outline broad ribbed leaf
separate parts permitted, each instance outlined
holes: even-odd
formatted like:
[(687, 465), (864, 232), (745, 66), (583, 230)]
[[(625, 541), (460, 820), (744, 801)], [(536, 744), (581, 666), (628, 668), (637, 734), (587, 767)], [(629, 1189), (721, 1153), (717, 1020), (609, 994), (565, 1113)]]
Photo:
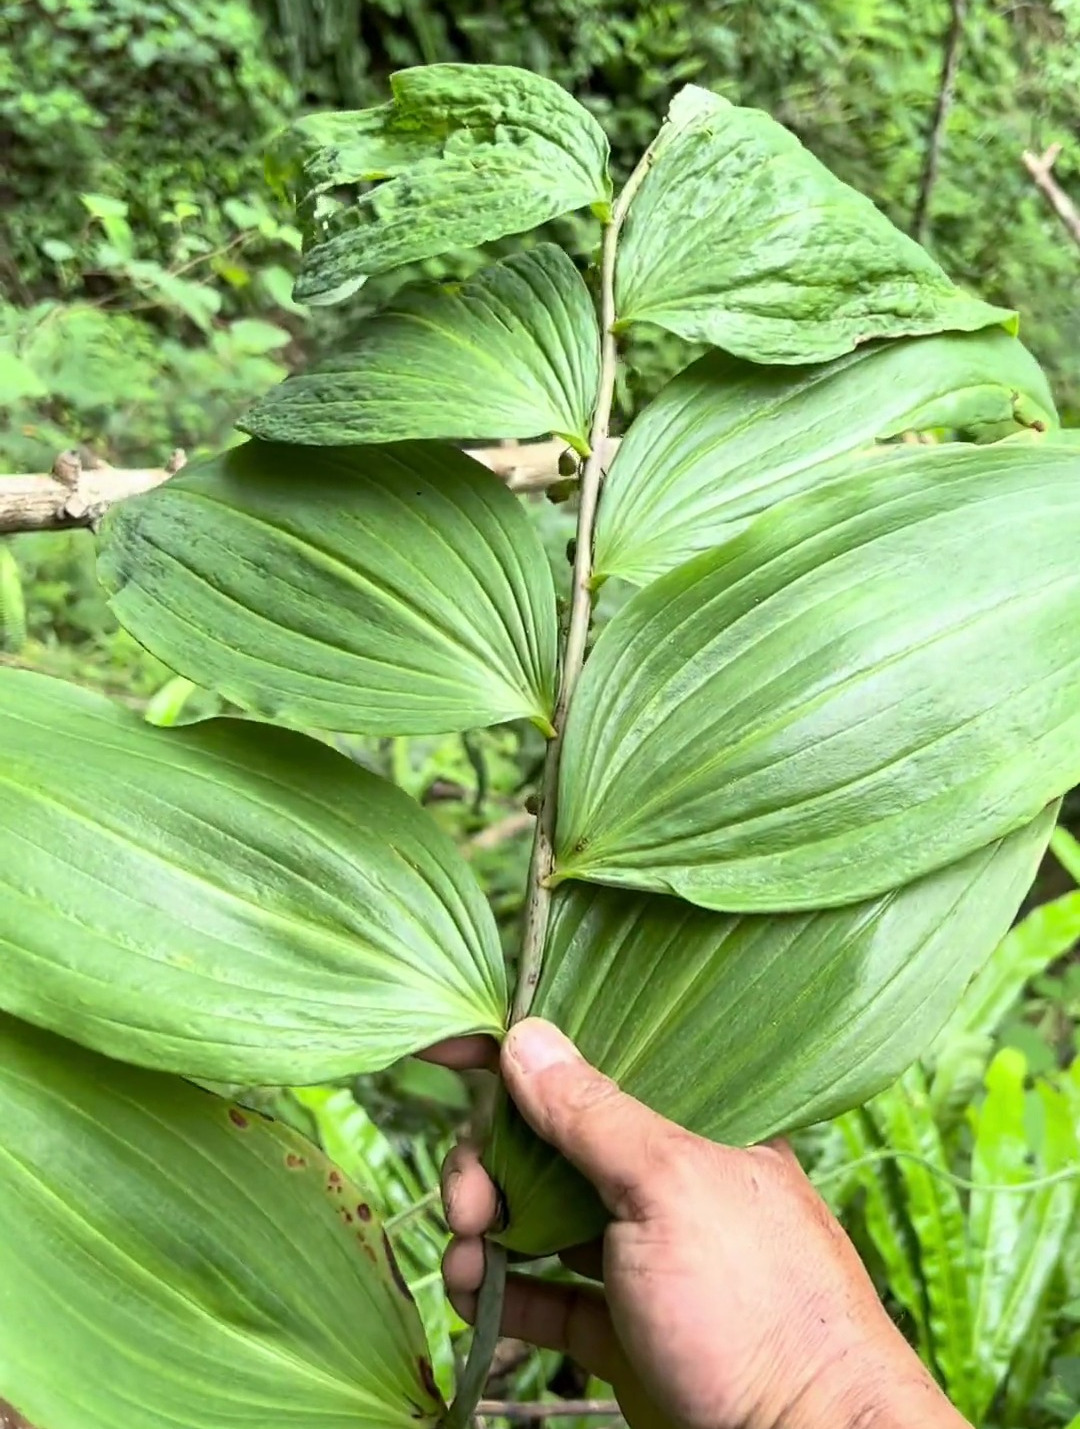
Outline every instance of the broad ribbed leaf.
[(553, 584), (542, 546), (517, 499), (481, 465), (450, 447), (421, 443), (325, 450), (252, 442), (186, 470), (162, 487), (114, 506), (104, 524), (98, 569), (120, 622), (173, 670), (268, 718), (296, 726), (341, 732), (438, 733), (526, 718), (549, 728), (556, 663), (556, 616)]
[(7, 1017), (0, 1017), (0, 1217), (0, 1395), (40, 1429), (196, 1429), (226, 1425), (249, 1429), (285, 1424), (321, 1429), (408, 1429), (437, 1423), (443, 1406), (432, 1384), (416, 1310), (395, 1273), (385, 1238), (363, 1195), (299, 1135), (174, 1078), (121, 1066)]
[(947, 864), (1027, 822), (1080, 778), (1080, 455), (1065, 448), (1003, 445), (884, 448), (859, 479), (842, 480), (771, 509), (721, 549), (699, 556), (637, 594), (604, 629), (585, 668), (568, 721), (561, 777), (557, 875), (678, 894), (700, 905), (732, 911), (777, 911), (842, 904), (885, 891)]
[(241, 422), (243, 429), (266, 439), (315, 445), (385, 442), (406, 438), (484, 439), (494, 437), (531, 437), (554, 433), (587, 454), (590, 418), (599, 380), (600, 342), (594, 307), (584, 280), (562, 249), (546, 244), (484, 269), (466, 284), (408, 289), (362, 325), (357, 336), (273, 389)]
[(29, 672), (0, 669), (0, 1007), (123, 1060), (228, 1083), (297, 1085), (379, 1068), (448, 1034), (502, 1029), (505, 1006), (504, 970), (495, 924), (478, 885), (450, 841), (407, 795), (314, 740), (254, 723), (222, 719), (176, 731), (157, 730), (96, 694)]
[[(558, 1023), (588, 1058), (645, 1104), (701, 1135), (730, 1144), (751, 1144), (830, 1117), (862, 1102), (892, 1082), (933, 1039), (1013, 918), (1033, 879), (1057, 814), (1053, 805), (1030, 826), (961, 862), (872, 902), (812, 914), (732, 917), (709, 912), (668, 897), (571, 886), (559, 890), (533, 1013)], [(597, 1202), (566, 1164), (503, 1113), (489, 1161), (509, 1206), (508, 1245), (537, 1253), (587, 1239), (604, 1223)]]
[[(297, 182), (305, 231), (305, 256), (294, 294), (299, 301), (330, 304), (350, 295), (371, 275), (446, 252), (529, 230), (562, 214), (588, 206), (606, 214), (611, 194), (607, 140), (597, 121), (557, 83), (527, 70), (497, 65), (440, 64), (401, 71), (391, 77), (392, 101), (380, 107), (356, 112), (313, 116), (297, 124), (294, 136), (305, 155)], [(362, 190), (355, 203), (327, 211), (322, 195), (352, 185)]]
[(759, 512), (828, 478), (860, 472), (867, 444), (906, 432), (942, 427), (998, 437), (1017, 424), (1046, 426), (1057, 421), (1053, 401), (1039, 365), (1016, 339), (996, 328), (973, 334), (949, 334), (865, 347), (828, 365), (792, 369), (760, 367), (712, 351), (672, 380), (631, 425), (606, 479), (596, 532), (594, 565), (597, 581), (613, 575), (640, 585), (731, 537)]
[(616, 308), (620, 326), (639, 321), (654, 323), (692, 341), (706, 342), (753, 361), (783, 363), (823, 362), (873, 338), (972, 330), (1015, 319), (1014, 314), (963, 294), (921, 247), (894, 227), (870, 200), (838, 180), (785, 129), (763, 111), (735, 106), (707, 91), (690, 85), (676, 96), (649, 170), (629, 209), (616, 268)]

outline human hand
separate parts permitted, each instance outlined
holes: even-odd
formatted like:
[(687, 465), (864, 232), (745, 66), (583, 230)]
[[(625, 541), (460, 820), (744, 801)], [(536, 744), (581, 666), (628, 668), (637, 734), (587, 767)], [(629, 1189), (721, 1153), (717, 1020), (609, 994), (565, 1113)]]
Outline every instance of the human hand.
[[(516, 1274), (507, 1281), (503, 1334), (564, 1352), (612, 1385), (631, 1429), (654, 1429), (674, 1423), (685, 1429), (961, 1429), (964, 1424), (888, 1318), (853, 1247), (784, 1144), (737, 1150), (699, 1139), (651, 1111), (592, 1068), (553, 1025), (529, 1018), (509, 1031), (499, 1065), (508, 1090), (527, 1121), (593, 1182), (613, 1218), (600, 1244), (565, 1253), (572, 1269), (603, 1280), (603, 1287), (561, 1284)], [(473, 1317), (484, 1264), (483, 1236), (497, 1221), (497, 1193), (474, 1148), (459, 1145), (448, 1157), (442, 1180), (447, 1217), (455, 1236), (443, 1262), (450, 1300), (467, 1320)]]

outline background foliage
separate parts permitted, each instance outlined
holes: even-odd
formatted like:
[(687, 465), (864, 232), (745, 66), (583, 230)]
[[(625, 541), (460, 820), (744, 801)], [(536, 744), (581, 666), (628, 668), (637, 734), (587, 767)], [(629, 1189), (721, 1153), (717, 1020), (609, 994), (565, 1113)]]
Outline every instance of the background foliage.
[[(263, 180), (261, 154), (273, 132), (302, 110), (379, 103), (392, 69), (445, 59), (519, 64), (559, 79), (591, 109), (611, 135), (616, 169), (625, 172), (656, 127), (673, 90), (690, 80), (774, 113), (841, 177), (870, 195), (900, 227), (911, 227), (951, 13), (944, 0), (716, 0), (224, 0), (0, 0), (0, 471), (46, 470), (58, 450), (79, 443), (116, 463), (159, 464), (175, 445), (195, 452), (228, 444), (237, 414), (319, 344), (334, 343), (349, 312), (307, 313), (290, 298), (298, 237), (286, 205)], [(972, 1267), (980, 1211), (948, 1176), (971, 1179), (987, 1095), (1023, 1059), (1026, 1146), (1003, 1148), (1036, 1176), (1054, 1161), (1040, 1109), (1050, 1087), (1080, 1113), (1072, 1064), (1080, 1048), (1076, 851), (1060, 843), (1032, 898), (1046, 904), (1010, 942), (1012, 992), (975, 1042), (960, 1037), (916, 1073), (911, 1118), (902, 1124), (888, 1100), (805, 1137), (801, 1150), (860, 1243), (902, 1325), (944, 1381), (971, 1345), (944, 1339), (938, 1299), (944, 1266)], [(1021, 150), (1061, 142), (1057, 179), (1080, 198), (1080, 0), (970, 0), (956, 93), (931, 206), (930, 246), (953, 276), (989, 301), (1021, 309), (1024, 336), (1047, 370), (1067, 422), (1080, 422), (1080, 255), (1020, 164)], [(443, 1228), (432, 1195), (440, 1149), (481, 1091), (449, 1073), (410, 1061), (374, 1078), (301, 1093), (249, 1088), (243, 1094), (305, 1128), (382, 1197), (436, 1348), (436, 1370), (445, 1386), (462, 1329), (437, 1292)], [(0, 545), (0, 657), (105, 688), (163, 722), (203, 716), (208, 703), (116, 629), (95, 582), (91, 538), (78, 533), (14, 538)], [(531, 730), (511, 727), (442, 739), (345, 740), (341, 747), (427, 804), (468, 853), (488, 892), (509, 946), (518, 911), (529, 824), (521, 809), (535, 782), (543, 740)], [(1002, 1371), (985, 1424), (1050, 1429), (1080, 1413), (1080, 1224), (1073, 1196), (1068, 1229), (1055, 1241), (1043, 1220), (1062, 1200), (1032, 1202), (1037, 1246), (1053, 1260), (1014, 1354)], [(506, 1349), (493, 1393), (600, 1393), (554, 1357)], [(623, 420), (688, 354), (673, 337), (638, 339), (620, 401)], [(566, 508), (531, 506), (559, 576), (565, 580)], [(558, 226), (556, 236), (583, 255), (595, 245), (596, 230), (582, 218)], [(883, 1154), (904, 1150), (939, 1162), (921, 1181)], [(464, 252), (425, 270), (466, 274), (480, 260)], [(370, 307), (412, 271), (371, 283), (361, 297)], [(982, 1387), (948, 1385), (976, 1406)]]

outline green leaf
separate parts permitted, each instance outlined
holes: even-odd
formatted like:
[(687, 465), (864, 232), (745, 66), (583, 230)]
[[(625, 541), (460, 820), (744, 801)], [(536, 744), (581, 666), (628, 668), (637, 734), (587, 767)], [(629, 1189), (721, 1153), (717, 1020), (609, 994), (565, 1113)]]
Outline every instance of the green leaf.
[[(426, 1183), (417, 1173), (410, 1158), (428, 1150), (415, 1140), (404, 1156), (346, 1088), (313, 1087), (294, 1091), (293, 1095), (315, 1122), (320, 1144), (337, 1166), (364, 1187), (375, 1212), (385, 1221), (399, 1265), (413, 1295), (423, 1325), (435, 1380), (444, 1395), (453, 1396), (455, 1365), (450, 1330), (453, 1313), (445, 1294), (440, 1268), (449, 1237), (438, 1196), (439, 1180), (438, 1162), (433, 1160)], [(451, 1149), (448, 1137), (444, 1144), (432, 1143), (440, 1160)], [(424, 1062), (432, 1071), (447, 1071)]]
[(504, 1024), (506, 990), (496, 927), (478, 884), (450, 841), (406, 794), (313, 739), (245, 721), (214, 720), (180, 730), (159, 730), (94, 693), (30, 672), (0, 668), (0, 956), (0, 1007), (119, 1059), (223, 1083), (299, 1085), (378, 1068), (446, 1036), (477, 1030), (498, 1033)]
[(6, 1230), (0, 1245), (0, 1277), (11, 1304), (0, 1325), (0, 1394), (32, 1423), (52, 1429), (204, 1429), (208, 1424), (254, 1429), (285, 1422), (314, 1429), (405, 1429), (437, 1424), (443, 1405), (429, 1383), (425, 1350), (415, 1309), (398, 1280), (380, 1227), (362, 1194), (298, 1134), (174, 1078), (121, 1066), (9, 1018), (0, 1018), (0, 1115), (5, 1131), (0, 1159), (0, 1210)]
[(880, 1257), (887, 1275), (889, 1293), (910, 1315), (920, 1356), (928, 1362), (932, 1353), (928, 1320), (928, 1307), (918, 1260), (918, 1247), (892, 1167), (880, 1154), (882, 1147), (871, 1117), (864, 1109), (855, 1109), (838, 1118), (835, 1123), (841, 1134), (863, 1194), (862, 1213), (867, 1232)]
[(428, 444), (319, 450), (252, 442), (186, 469), (163, 487), (113, 506), (104, 524), (98, 570), (119, 621), (171, 669), (239, 704), (282, 723), (346, 733), (441, 733), (524, 718), (550, 729), (556, 658), (556, 614), (552, 578), (538, 537), (516, 498), (480, 464), (451, 448)]
[(923, 249), (893, 226), (870, 200), (836, 179), (791, 133), (761, 110), (740, 107), (693, 85), (676, 95), (648, 172), (630, 205), (616, 264), (616, 308), (620, 327), (639, 320), (654, 323), (691, 341), (704, 342), (753, 361), (779, 363), (819, 362), (833, 358), (870, 339), (982, 328), (997, 323), (1014, 324), (1015, 314), (963, 294)]
[(410, 288), (361, 326), (356, 343), (335, 351), (269, 392), (241, 423), (243, 429), (263, 438), (319, 445), (393, 441), (402, 438), (479, 439), (510, 436), (532, 437), (554, 432), (587, 454), (589, 425), (599, 380), (600, 340), (592, 301), (582, 277), (562, 250), (546, 244), (485, 269), (464, 285)]
[(1001, 445), (883, 448), (860, 478), (842, 480), (772, 508), (726, 545), (681, 566), (633, 597), (603, 630), (584, 671), (566, 727), (557, 836), (557, 879), (570, 877), (672, 893), (724, 911), (771, 911), (835, 905), (875, 895), (941, 867), (1029, 821), (1080, 777), (1080, 575), (1074, 554), (1080, 537), (1080, 458), (1066, 448)]
[(12, 351), (0, 347), (0, 408), (13, 406), (26, 399), (38, 399), (48, 395), (49, 387), (31, 363)]
[(286, 346), (291, 340), (291, 334), (279, 325), (259, 319), (243, 318), (231, 323), (228, 330), (231, 340), (245, 351), (255, 354), (263, 354)]
[(1069, 953), (1080, 939), (1080, 891), (1067, 894), (1033, 909), (1001, 942), (990, 959), (978, 973), (942, 1034), (942, 1043), (962, 1038), (987, 1036), (998, 1028), (1030, 982), (1059, 959)]
[(1078, 1182), (1071, 1178), (1034, 1186), (1025, 1193), (1002, 1194), (994, 1187), (1038, 1180), (1077, 1165), (1080, 1149), (1068, 1098), (1058, 1089), (1042, 1081), (1035, 1088), (1043, 1114), (1041, 1153), (1033, 1169), (1024, 1111), (1024, 1057), (1004, 1049), (993, 1062), (987, 1077), (988, 1094), (977, 1116), (972, 1175), (978, 1189), (972, 1191), (969, 1215), (976, 1272), (973, 1280), (975, 1377), (969, 1412), (975, 1423), (984, 1422), (994, 1396), (1033, 1325), (1058, 1262), (1077, 1204)]
[[(645, 1104), (698, 1134), (730, 1144), (749, 1145), (841, 1113), (887, 1087), (929, 1044), (1011, 921), (1030, 885), (1057, 815), (1052, 806), (1031, 827), (940, 872), (869, 903), (809, 914), (731, 917), (708, 912), (675, 899), (570, 885), (557, 891), (542, 976), (531, 1011), (563, 1027), (587, 1058)], [(602, 1211), (567, 1166), (501, 1120), (489, 1161), (511, 1211), (506, 1241), (513, 1249), (544, 1253), (587, 1238), (603, 1225)]]
[(874, 1099), (867, 1107), (887, 1148), (900, 1153), (894, 1164), (904, 1189), (905, 1208), (919, 1246), (919, 1262), (926, 1293), (933, 1354), (953, 1401), (962, 1408), (970, 1402), (973, 1376), (972, 1351), (973, 1314), (968, 1289), (970, 1254), (965, 1217), (938, 1128), (933, 1118), (923, 1069), (915, 1063), (896, 1085)]
[(974, 334), (949, 334), (865, 347), (826, 366), (780, 369), (754, 366), (717, 352), (707, 354), (670, 382), (629, 428), (606, 479), (596, 530), (594, 566), (597, 582), (611, 575), (642, 585), (699, 553), (724, 542), (770, 505), (840, 475), (860, 473), (869, 444), (906, 432), (942, 427), (998, 436), (1018, 422), (1051, 424), (1057, 421), (1052, 398), (1039, 365), (1016, 339), (997, 328)]
[(1051, 838), (1051, 850), (1057, 860), (1073, 880), (1080, 886), (1080, 843), (1065, 827), (1058, 827)]
[[(299, 302), (332, 303), (349, 295), (372, 274), (533, 228), (586, 205), (606, 214), (611, 194), (606, 136), (594, 118), (556, 82), (526, 70), (498, 65), (438, 64), (401, 71), (391, 77), (392, 101), (380, 107), (352, 113), (313, 116), (298, 123), (293, 135), (304, 153), (297, 182), (305, 231), (305, 255), (294, 295)], [(327, 211), (324, 193), (357, 184), (363, 188), (356, 202)]]

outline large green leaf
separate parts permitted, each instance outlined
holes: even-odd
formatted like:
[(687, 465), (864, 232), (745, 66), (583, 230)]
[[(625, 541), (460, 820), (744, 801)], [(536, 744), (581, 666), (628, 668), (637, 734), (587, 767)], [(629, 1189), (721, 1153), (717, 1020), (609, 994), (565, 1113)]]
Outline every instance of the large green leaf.
[(621, 444), (605, 483), (596, 532), (594, 565), (597, 581), (612, 575), (642, 585), (699, 553), (727, 540), (763, 509), (839, 474), (859, 473), (867, 445), (906, 431), (943, 427), (999, 436), (1018, 423), (1046, 425), (1057, 421), (1054, 404), (1041, 369), (1020, 342), (997, 327), (973, 334), (947, 334), (864, 347), (825, 366), (774, 368), (753, 365), (717, 352), (708, 353), (671, 381), (635, 421)]
[(248, 1429), (284, 1424), (321, 1429), (408, 1429), (437, 1423), (443, 1406), (432, 1384), (416, 1311), (395, 1272), (383, 1234), (363, 1195), (298, 1134), (174, 1078), (121, 1066), (14, 1020), (0, 1016), (0, 1211), (4, 1226), (0, 1256), (0, 1394), (40, 1429), (205, 1429), (213, 1424)]
[(828, 360), (874, 338), (974, 329), (1013, 319), (1015, 315), (962, 293), (922, 248), (894, 227), (870, 200), (839, 181), (785, 129), (763, 111), (735, 106), (707, 91), (690, 85), (676, 96), (652, 163), (630, 208), (618, 255), (615, 302), (620, 324), (649, 321), (692, 341), (702, 341), (757, 362), (797, 363)]
[[(588, 206), (605, 215), (611, 195), (607, 140), (597, 121), (557, 83), (525, 69), (495, 65), (440, 64), (401, 71), (391, 77), (392, 101), (371, 110), (308, 117), (293, 133), (303, 155), (301, 171), (296, 177), (305, 231), (305, 256), (294, 295), (301, 301), (324, 304), (342, 300), (371, 275), (446, 252), (532, 229), (562, 214)], [(323, 195), (353, 185), (362, 190), (354, 204), (328, 208)]]
[(886, 891), (955, 860), (1018, 827), (1080, 778), (1080, 455), (1066, 448), (1002, 445), (883, 448), (860, 478), (842, 480), (772, 508), (726, 545), (685, 564), (637, 594), (604, 629), (585, 668), (568, 721), (561, 777), (556, 875), (673, 893), (727, 911), (777, 911), (836, 905)]
[(342, 346), (270, 391), (241, 424), (245, 430), (266, 439), (322, 445), (393, 441), (404, 438), (484, 439), (494, 437), (532, 437), (554, 432), (585, 453), (599, 377), (599, 333), (592, 301), (582, 276), (561, 249), (545, 244), (485, 269), (464, 285), (410, 288), (362, 325), (355, 341)]
[(184, 472), (165, 485), (112, 507), (103, 527), (99, 571), (120, 622), (172, 669), (260, 714), (287, 724), (341, 732), (440, 733), (526, 717), (548, 729), (554, 696), (557, 621), (553, 583), (540, 540), (516, 498), (480, 464), (450, 447), (420, 443), (318, 450), (252, 441)]
[[(558, 890), (534, 1012), (562, 1026), (586, 1056), (632, 1094), (674, 1121), (714, 1140), (746, 1145), (836, 1115), (886, 1087), (929, 1045), (1015, 915), (1035, 873), (1057, 816), (1052, 805), (1032, 825), (961, 862), (869, 903), (809, 914), (732, 917), (709, 912), (668, 897), (573, 886)], [(513, 1249), (547, 1251), (588, 1237), (603, 1223), (596, 1202), (568, 1168), (503, 1112), (488, 1159), (510, 1209), (507, 1240)]]
[(506, 996), (497, 929), (478, 885), (451, 843), (407, 795), (323, 745), (300, 735), (244, 721), (217, 720), (175, 731), (157, 730), (96, 694), (26, 671), (0, 670), (0, 1007), (118, 1058), (220, 1082), (295, 1085), (378, 1068), (449, 1034), (502, 1029)]

